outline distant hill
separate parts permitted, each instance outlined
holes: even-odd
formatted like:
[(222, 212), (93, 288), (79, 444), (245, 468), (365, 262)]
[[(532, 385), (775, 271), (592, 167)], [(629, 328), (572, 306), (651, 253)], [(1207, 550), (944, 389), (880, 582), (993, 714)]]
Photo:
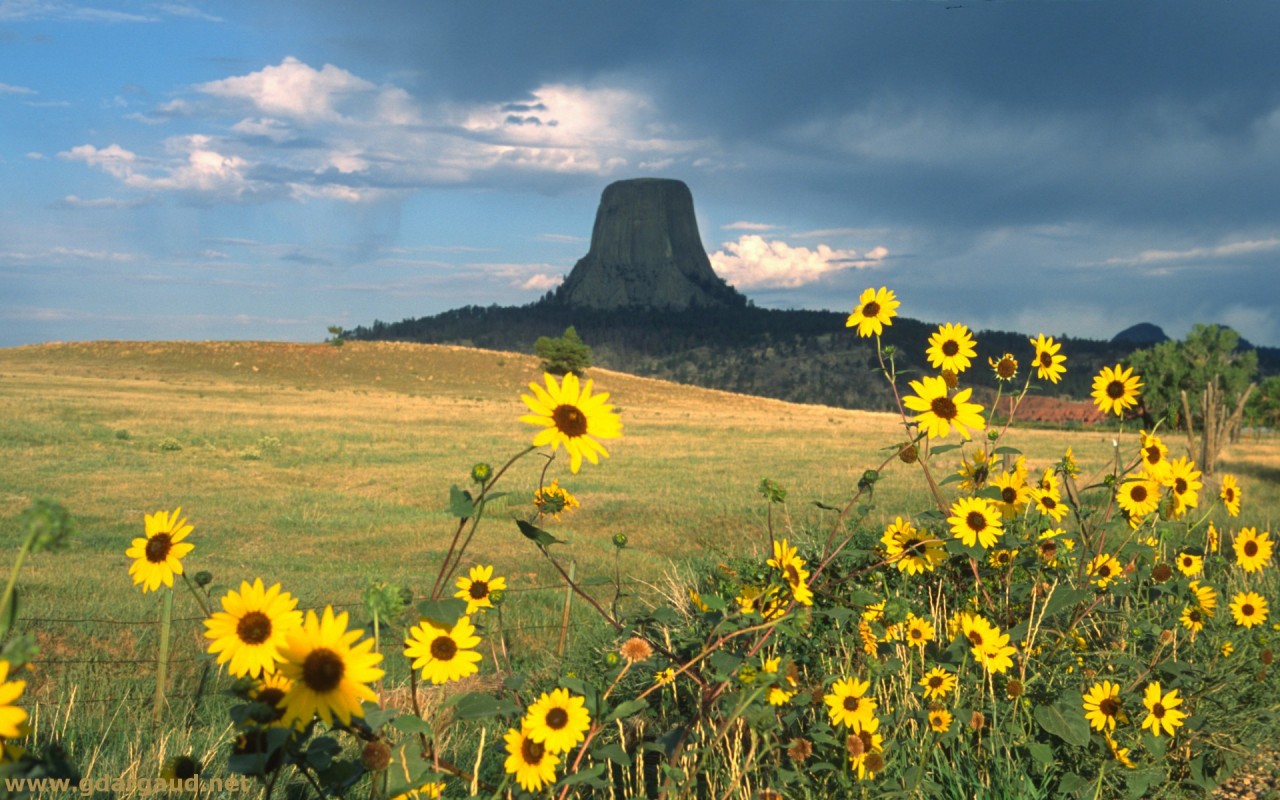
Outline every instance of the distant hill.
[(1146, 347), (1168, 341), (1170, 337), (1158, 326), (1151, 323), (1144, 322), (1131, 326), (1116, 334), (1110, 341), (1114, 344), (1124, 344), (1135, 345), (1139, 347)]

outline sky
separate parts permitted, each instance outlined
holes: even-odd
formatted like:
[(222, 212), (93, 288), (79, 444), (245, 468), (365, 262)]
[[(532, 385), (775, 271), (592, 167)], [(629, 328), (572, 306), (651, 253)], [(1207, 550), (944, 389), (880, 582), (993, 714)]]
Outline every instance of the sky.
[(288, 0), (264, 2), (0, 0), (0, 346), (93, 339), (245, 339), (321, 341), (328, 326), (392, 322), (468, 305), (527, 304), (557, 285), (587, 251), (599, 194), (612, 181), (643, 176), (682, 179), (692, 190), (701, 237), (717, 271), (760, 307), (850, 310), (867, 287), (893, 288), (907, 317), (985, 329), (1104, 339), (1137, 322), (1153, 322), (1178, 339), (1196, 323), (1229, 324), (1255, 345), (1280, 344), (1280, 2), (918, 0), (520, 1), (511, 2)]

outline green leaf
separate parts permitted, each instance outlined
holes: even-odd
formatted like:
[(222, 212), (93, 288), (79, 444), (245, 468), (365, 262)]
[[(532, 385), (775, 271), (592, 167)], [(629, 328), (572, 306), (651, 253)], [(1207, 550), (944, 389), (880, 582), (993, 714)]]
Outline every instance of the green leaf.
[(947, 485), (961, 481), (964, 478), (958, 473), (951, 473), (938, 482), (939, 486)]
[(1037, 763), (1046, 767), (1055, 763), (1055, 759), (1053, 750), (1051, 746), (1042, 742), (1035, 742), (1029, 745), (1028, 750)]
[(648, 699), (639, 698), (623, 702), (615, 707), (606, 720), (606, 722), (612, 722), (616, 720), (623, 719), (630, 717), (642, 710), (649, 707)]
[(1009, 446), (1001, 446), (992, 450), (993, 454), (1004, 455), (1006, 454), (1011, 455), (1022, 455), (1022, 451), (1016, 448)]
[(1050, 597), (1044, 611), (1046, 617), (1051, 617), (1063, 610), (1074, 606), (1093, 597), (1094, 593), (1087, 589), (1059, 586)]
[(424, 734), (431, 736), (433, 733), (433, 728), (428, 722), (416, 716), (410, 715), (402, 715), (394, 719), (391, 723), (392, 727), (401, 732), (409, 735)]
[(707, 661), (715, 672), (717, 680), (724, 680), (729, 678), (742, 662), (743, 658), (739, 655), (721, 650), (717, 650), (708, 657)]
[(517, 519), (516, 523), (523, 535), (532, 540), (542, 547), (564, 542), (565, 541), (557, 538), (548, 532), (529, 523), (523, 520)]
[(435, 773), (430, 762), (423, 757), (419, 743), (414, 739), (404, 741), (395, 746), (392, 752), (392, 759), (388, 767), (387, 796), (393, 797), (419, 787), (431, 779)]
[(1086, 746), (1090, 739), (1090, 728), (1080, 705), (1067, 706), (1060, 702), (1052, 706), (1036, 706), (1034, 713), (1035, 719), (1042, 729), (1071, 745), (1081, 747)]
[(322, 771), (328, 768), (335, 757), (341, 753), (341, 745), (333, 738), (326, 736), (314, 739), (309, 743), (305, 756), (307, 763), (315, 770)]
[(439, 626), (451, 629), (466, 612), (467, 603), (463, 600), (458, 598), (448, 598), (439, 600), (423, 600), (418, 605), (418, 610), (421, 616)]
[(839, 511), (842, 510), (838, 507), (827, 504), (817, 500), (811, 502), (817, 507), (824, 510), (835, 511)]
[(517, 707), (510, 700), (500, 700), (488, 694), (477, 692), (472, 692), (457, 696), (449, 701), (444, 705), (453, 705), (455, 717), (459, 719), (470, 720), (493, 718), (516, 711)]
[(626, 767), (630, 767), (632, 763), (632, 759), (617, 742), (615, 742), (596, 749), (592, 751), (592, 755), (598, 759), (605, 759), (619, 765)]
[(564, 787), (585, 784), (597, 789), (606, 787), (608, 783), (602, 776), (607, 767), (605, 763), (597, 763), (589, 768), (581, 770), (562, 779), (558, 785)]
[(724, 612), (727, 607), (726, 601), (720, 595), (714, 594), (704, 594), (699, 596), (703, 604), (711, 611)]
[(956, 450), (960, 449), (962, 445), (951, 444), (946, 445), (942, 445), (931, 447), (930, 450), (931, 455), (939, 455)]
[(475, 514), (475, 505), (470, 492), (459, 488), (456, 484), (450, 487), (449, 513), (454, 516), (465, 520)]
[(365, 701), (362, 705), (363, 717), (365, 722), (371, 730), (376, 731), (385, 724), (395, 719), (400, 712), (394, 708), (380, 709), (375, 702)]

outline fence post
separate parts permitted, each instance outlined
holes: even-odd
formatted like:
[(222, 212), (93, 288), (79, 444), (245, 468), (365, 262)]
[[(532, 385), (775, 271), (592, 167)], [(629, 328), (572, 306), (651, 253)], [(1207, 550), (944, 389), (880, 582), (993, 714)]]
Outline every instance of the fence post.
[[(566, 649), (571, 606), (574, 593), (571, 584), (566, 587), (566, 594), (563, 607), (561, 628), (557, 648), (557, 657), (562, 658)], [(570, 584), (575, 580), (576, 562), (572, 560), (569, 565), (568, 578)]]

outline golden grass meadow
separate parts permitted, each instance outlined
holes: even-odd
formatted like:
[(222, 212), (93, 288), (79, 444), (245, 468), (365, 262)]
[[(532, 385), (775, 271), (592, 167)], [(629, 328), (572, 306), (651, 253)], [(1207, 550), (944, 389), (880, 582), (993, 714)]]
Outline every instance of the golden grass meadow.
[[(145, 797), (161, 778), (241, 776), (262, 797), (588, 796), (593, 797), (1184, 797), (1206, 792), (1277, 731), (1275, 569), (1269, 538), (1280, 492), (1280, 447), (1272, 434), (1234, 442), (1193, 499), (1141, 465), (1136, 422), (1094, 430), (976, 429), (968, 442), (945, 422), (967, 420), (964, 389), (891, 373), (911, 410), (904, 416), (797, 405), (589, 369), (612, 409), (544, 375), (534, 356), (442, 346), (354, 342), (349, 344), (93, 342), (0, 349), (0, 529), (7, 552), (25, 554), (34, 501), (53, 500), (71, 513), (77, 529), (61, 550), (33, 548), (21, 566), (8, 636), (38, 645), (8, 678), (23, 685), (0, 709), (8, 775), (71, 777), (66, 789)], [(542, 387), (558, 393), (543, 410), (548, 431), (599, 430), (616, 413), (622, 434), (602, 441), (610, 456), (572, 471), (565, 451), (531, 447)], [(173, 587), (144, 593), (129, 572), (166, 577), (148, 548), (178, 541), (176, 509), (191, 528)], [(287, 646), (218, 662), (205, 622), (222, 612), (228, 651), (262, 643), (250, 622), (290, 631)], [(1171, 467), (1190, 477), (1182, 435), (1160, 431)], [(1161, 501), (1137, 514), (1125, 487), (1141, 477)], [(1218, 495), (1222, 474), (1237, 480), (1242, 512), (1233, 518)], [(555, 482), (578, 506), (534, 505), (534, 494)], [(289, 594), (278, 606), (253, 605), (255, 579)], [(583, 411), (586, 422), (556, 416), (564, 408)], [(1033, 369), (1030, 345), (1015, 383)], [(158, 650), (167, 670), (157, 694)], [(34, 783), (4, 790), (40, 794)]]

